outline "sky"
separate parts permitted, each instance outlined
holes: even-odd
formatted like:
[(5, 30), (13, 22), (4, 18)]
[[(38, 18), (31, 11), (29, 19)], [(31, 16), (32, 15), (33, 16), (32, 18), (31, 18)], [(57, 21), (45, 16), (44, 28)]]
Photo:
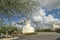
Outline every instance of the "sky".
[[(53, 9), (55, 10), (48, 11), (44, 10), (45, 14), (41, 13), (42, 15), (49, 16), (50, 15), (55, 18), (59, 20), (60, 20), (60, 9)], [(13, 17), (12, 20), (12, 22), (18, 22), (20, 19), (17, 17)], [(22, 19), (27, 16), (21, 16)], [(5, 22), (8, 23), (7, 21), (8, 21), (6, 18)], [(37, 13), (38, 15), (36, 17), (39, 15), (39, 16), (41, 15)], [(35, 13), (34, 15), (36, 15)], [(43, 10), (43, 9), (42, 8), (42, 10)]]
[[(33, 26), (35, 25), (35, 26), (38, 26), (39, 27), (39, 26), (42, 26), (43, 29), (43, 26), (45, 26), (44, 28), (47, 28), (47, 27), (49, 28), (48, 26), (51, 26), (51, 24), (48, 23), (52, 23), (52, 22), (59, 21), (60, 22), (60, 0), (39, 0), (41, 2), (41, 5), (40, 5), (40, 10), (37, 12), (36, 13), (32, 13), (32, 15), (31, 16), (29, 16), (30, 18), (29, 19), (31, 19), (32, 22), (32, 24), (35, 24)], [(26, 19), (26, 16), (24, 16), (22, 15), (19, 20), (18, 17), (14, 17), (12, 18), (12, 22), (18, 22), (22, 20), (25, 20)], [(5, 23), (8, 23), (8, 20), (6, 18)], [(42, 25), (44, 25), (42, 26)], [(49, 24), (49, 25), (48, 24)]]
[(49, 15), (50, 14), (54, 16), (55, 18), (60, 19), (60, 9), (54, 9), (50, 11), (46, 11), (46, 15)]

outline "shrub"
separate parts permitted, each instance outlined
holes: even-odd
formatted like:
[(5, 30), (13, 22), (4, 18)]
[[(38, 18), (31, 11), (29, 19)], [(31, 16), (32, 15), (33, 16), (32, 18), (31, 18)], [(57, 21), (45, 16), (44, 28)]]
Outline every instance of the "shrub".
[(52, 32), (52, 30), (48, 29), (40, 29), (36, 30), (36, 32)]
[(24, 35), (36, 35), (38, 33), (36, 32), (32, 33), (27, 33)]
[(60, 28), (56, 28), (55, 31), (56, 32), (60, 33)]
[(7, 30), (8, 34), (10, 34), (15, 31), (17, 30), (17, 28), (13, 26), (4, 26), (0, 27), (0, 35), (1, 33), (6, 34), (6, 32)]

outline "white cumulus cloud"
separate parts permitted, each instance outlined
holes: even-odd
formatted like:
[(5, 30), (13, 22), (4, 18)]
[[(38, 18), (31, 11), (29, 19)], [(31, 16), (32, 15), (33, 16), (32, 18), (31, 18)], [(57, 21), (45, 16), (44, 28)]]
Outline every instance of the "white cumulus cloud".
[[(32, 20), (33, 22), (31, 23), (35, 22), (34, 25), (35, 23), (37, 27), (43, 28), (47, 28), (51, 27), (49, 23), (56, 22), (54, 21), (58, 21), (60, 20), (53, 17), (53, 16), (49, 14), (47, 17), (46, 14), (43, 9), (39, 9), (41, 10), (37, 13), (33, 13), (32, 16)], [(48, 26), (48, 24), (49, 24), (49, 25)]]
[(49, 10), (53, 9), (60, 8), (60, 0), (44, 0), (44, 3), (43, 1), (42, 6), (46, 6)]
[(46, 14), (43, 9), (39, 9), (41, 10), (37, 13), (33, 13), (32, 16), (33, 21), (37, 21), (38, 23), (38, 21), (47, 23), (48, 22), (55, 21), (59, 20), (55, 18), (51, 15), (46, 16)]

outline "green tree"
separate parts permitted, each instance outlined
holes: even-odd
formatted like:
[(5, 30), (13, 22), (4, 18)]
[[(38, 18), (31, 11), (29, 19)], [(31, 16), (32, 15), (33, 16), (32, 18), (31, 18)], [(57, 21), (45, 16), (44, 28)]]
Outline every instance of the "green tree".
[(0, 34), (3, 33), (3, 30), (0, 26)]
[(1, 19), (0, 21), (0, 26), (2, 26), (3, 25), (3, 21)]
[(8, 34), (10, 34), (15, 31), (17, 30), (17, 28), (9, 25), (6, 25), (0, 28), (2, 28), (2, 33), (6, 34), (6, 39), (8, 36)]
[(10, 22), (12, 20), (10, 19), (14, 16), (18, 16), (19, 18), (20, 14), (27, 15), (31, 14), (33, 12), (37, 11), (37, 10), (40, 6), (40, 4), (39, 0), (0, 0), (0, 14), (1, 18), (0, 16), (1, 19), (7, 18)]
[[(37, 9), (36, 7), (41, 5), (39, 4), (38, 0), (0, 0), (0, 14), (2, 14), (7, 17), (7, 16), (10, 17), (14, 15), (16, 11), (17, 12), (20, 12), (27, 13), (31, 13), (33, 9), (34, 10), (38, 10)], [(26, 14), (26, 15), (27, 15), (28, 14)]]

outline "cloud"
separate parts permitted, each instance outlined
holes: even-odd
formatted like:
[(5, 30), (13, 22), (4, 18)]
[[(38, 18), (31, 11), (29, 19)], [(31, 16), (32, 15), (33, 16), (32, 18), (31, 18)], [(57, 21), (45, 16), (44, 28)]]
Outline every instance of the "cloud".
[[(36, 27), (47, 28), (50, 24), (48, 23), (51, 23), (55, 21), (59, 21), (59, 20), (55, 18), (51, 15), (49, 14), (47, 17), (46, 14), (44, 11), (44, 9), (40, 9), (40, 11), (38, 8), (39, 12), (36, 12), (28, 15), (29, 19), (30, 17), (32, 22), (33, 20), (32, 24), (33, 22), (33, 25), (38, 26)], [(44, 6), (45, 7), (49, 10), (56, 9), (56, 8), (60, 8), (60, 0), (39, 0), (40, 4), (40, 6)], [(20, 19), (23, 21), (23, 19), (26, 19), (24, 18)], [(36, 1), (38, 0), (35, 0)], [(24, 14), (24, 13), (23, 12), (23, 14)], [(32, 15), (32, 16), (31, 17), (31, 15)], [(49, 24), (49, 25), (48, 26), (48, 24)], [(34, 1), (34, 0), (33, 0), (33, 1)]]
[[(36, 26), (41, 28), (50, 28), (51, 27), (51, 24), (48, 23), (51, 23), (56, 21), (59, 21), (59, 19), (54, 18), (52, 15), (49, 14), (47, 17), (46, 14), (43, 9), (40, 9), (40, 11), (38, 13), (34, 13), (32, 14), (32, 21), (34, 21), (31, 23), (36, 24)], [(34, 23), (33, 22), (34, 22)], [(49, 25), (48, 25), (49, 24)]]
[[(47, 29), (52, 27), (52, 24), (56, 22), (54, 21), (60, 21), (60, 20), (55, 18), (51, 15), (49, 14), (47, 17), (46, 14), (44, 11), (44, 9), (40, 9), (39, 12), (34, 13), (30, 14), (33, 16), (30, 16), (31, 18), (30, 22), (31, 20), (31, 25), (38, 28), (47, 28)], [(22, 17), (22, 19), (21, 17), (19, 22), (23, 22), (24, 24), (24, 20), (28, 19), (26, 17)], [(30, 18), (29, 17), (29, 19), (30, 19)]]
[(39, 9), (41, 10), (37, 13), (33, 13), (32, 16), (33, 21), (38, 21), (45, 22), (49, 22), (59, 20), (55, 18), (51, 15), (46, 16), (46, 14), (43, 9)]
[(41, 6), (45, 6), (46, 8), (50, 10), (53, 9), (60, 8), (60, 0), (44, 0), (44, 1)]
[(37, 13), (33, 13), (32, 16), (32, 20), (35, 21), (43, 21), (43, 18), (42, 17), (46, 15), (44, 11), (42, 10), (41, 10)]
[(44, 20), (45, 23), (54, 22), (52, 21), (57, 21), (59, 20), (55, 18), (51, 15), (47, 15), (49, 16), (45, 16), (43, 20)]

